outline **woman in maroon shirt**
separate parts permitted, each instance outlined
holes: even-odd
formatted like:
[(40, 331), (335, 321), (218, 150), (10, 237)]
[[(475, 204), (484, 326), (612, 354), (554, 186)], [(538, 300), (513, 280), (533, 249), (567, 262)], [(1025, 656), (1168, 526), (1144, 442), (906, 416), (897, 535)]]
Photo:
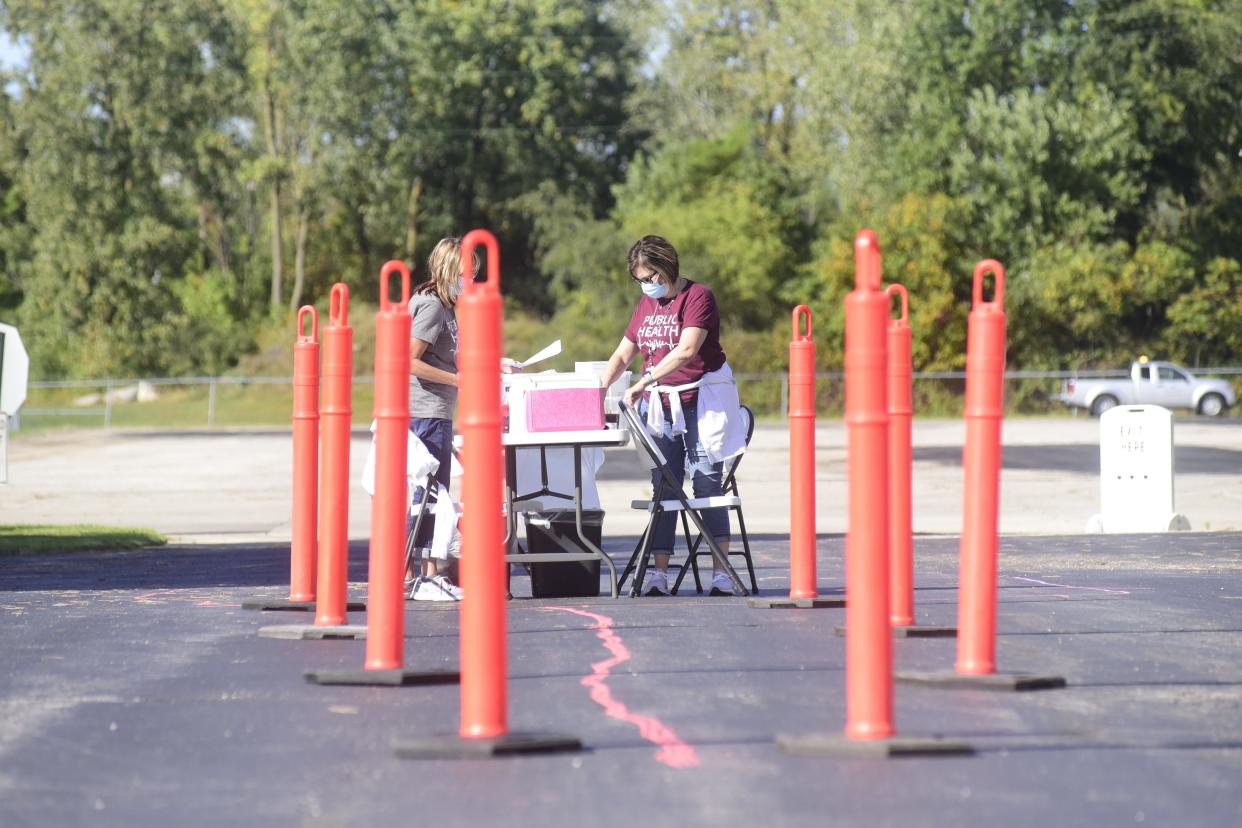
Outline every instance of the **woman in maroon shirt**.
[[(624, 393), (625, 402), (632, 406), (641, 398), (638, 411), (679, 484), (683, 482), (686, 465), (690, 466), (694, 498), (722, 495), (723, 462), (711, 463), (700, 441), (697, 418), (698, 388), (652, 393), (655, 387), (666, 388), (698, 383), (708, 374), (725, 366), (725, 355), (719, 340), (719, 314), (712, 290), (680, 275), (676, 249), (661, 236), (645, 236), (632, 246), (628, 255), (628, 270), (642, 292), (623, 338), (611, 357), (603, 377), (604, 386), (610, 385), (641, 351), (644, 365), (640, 379)], [(648, 567), (642, 590), (643, 595), (669, 595), (667, 569), (674, 545), (676, 514), (664, 513), (657, 524), (652, 549), (655, 565)], [(730, 529), (727, 508), (704, 510), (702, 519), (726, 556), (729, 550)], [(733, 586), (725, 572), (714, 571), (710, 595), (732, 595)], [(662, 416), (649, 417), (653, 395), (658, 397)], [(681, 417), (676, 417), (676, 402), (668, 394), (679, 396)], [(659, 484), (659, 472), (652, 472), (653, 488)]]

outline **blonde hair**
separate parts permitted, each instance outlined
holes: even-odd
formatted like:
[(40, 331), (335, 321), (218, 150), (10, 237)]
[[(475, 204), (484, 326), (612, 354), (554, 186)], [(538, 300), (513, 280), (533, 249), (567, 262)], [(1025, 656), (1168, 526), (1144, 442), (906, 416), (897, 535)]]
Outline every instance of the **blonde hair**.
[[(462, 237), (449, 237), (440, 240), (433, 249), (428, 258), (427, 264), (428, 278), (416, 288), (416, 293), (434, 293), (446, 308), (453, 308), (460, 290), (458, 280), (462, 274), (461, 252), (462, 246)], [(472, 252), (473, 264), (473, 275), (477, 276), (480, 269), (480, 260), (477, 253)]]

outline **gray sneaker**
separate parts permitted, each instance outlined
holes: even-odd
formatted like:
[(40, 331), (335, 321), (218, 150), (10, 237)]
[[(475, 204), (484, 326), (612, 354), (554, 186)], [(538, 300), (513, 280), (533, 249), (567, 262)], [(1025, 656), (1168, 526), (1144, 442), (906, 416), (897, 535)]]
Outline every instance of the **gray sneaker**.
[(430, 577), (421, 577), (417, 578), (409, 594), (410, 599), (417, 601), (459, 601), (463, 598), (461, 589), (447, 580), (442, 574)]

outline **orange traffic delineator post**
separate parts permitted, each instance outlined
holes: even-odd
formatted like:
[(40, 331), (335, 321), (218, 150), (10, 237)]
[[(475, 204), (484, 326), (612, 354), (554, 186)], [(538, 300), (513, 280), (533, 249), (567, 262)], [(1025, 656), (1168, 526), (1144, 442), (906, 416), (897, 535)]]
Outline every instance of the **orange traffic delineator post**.
[[(457, 683), (460, 675), (454, 670), (404, 671), (404, 602), (405, 540), (407, 505), (407, 456), (409, 427), (410, 317), (408, 307), (410, 292), (410, 274), (404, 262), (393, 260), (381, 267), (379, 283), (379, 309), (376, 316), (374, 390), (374, 409), (376, 453), (375, 486), (372, 501), (365, 662), (362, 670), (323, 669), (306, 672), (307, 681), (317, 684), (380, 685), (389, 686)], [(400, 300), (392, 301), (391, 281), (394, 274), (400, 275)]]
[[(317, 557), (317, 526), (319, 351), (317, 314), (312, 306), (303, 306), (298, 313), (299, 340), (295, 345), (293, 420), (293, 504), (291, 555), (291, 601), (309, 602), (314, 600)], [(312, 331), (308, 338), (304, 333), (304, 318), (310, 318)]]
[[(791, 492), (790, 599), (809, 599), (817, 597), (815, 546), (815, 407), (815, 349), (810, 309), (803, 304), (793, 311), (793, 337), (790, 344), (789, 395)], [(806, 334), (800, 334), (799, 318), (805, 319)]]
[[(338, 282), (330, 291), (328, 323), (322, 330), (322, 367), (320, 371), (316, 350), (316, 376), (322, 378), (322, 397), (317, 384), (314, 399), (318, 409), (319, 447), (313, 463), (303, 456), (311, 471), (300, 479), (314, 492), (317, 478), (318, 491), (317, 528), (317, 561), (310, 572), (316, 579), (313, 602), (297, 606), (317, 613), (313, 625), (283, 625), (260, 628), (259, 636), (292, 639), (360, 638), (365, 635), (365, 627), (346, 624), (346, 611), (365, 609), (365, 603), (347, 601), (347, 562), (348, 486), (352, 380), (352, 330), (348, 324), (348, 287)], [(307, 391), (299, 404), (299, 387), (295, 379), (295, 411), (303, 411), (307, 418), (312, 399)], [(316, 525), (312, 522), (308, 530), (314, 534)], [(295, 465), (299, 456), (295, 447)], [(299, 531), (296, 517), (294, 531)]]
[[(410, 317), (408, 308), (410, 281), (408, 268), (401, 261), (390, 261), (381, 268), (379, 306), (376, 317), (374, 387), (374, 409), (376, 452), (375, 485), (372, 507), (368, 589), (368, 629), (365, 666), (367, 670), (398, 670), (403, 664), (404, 606), (403, 587), (407, 492), (407, 464), (409, 421)], [(391, 299), (390, 274), (395, 271), (401, 275), (401, 298), (396, 304)]]
[[(499, 250), (496, 240), (488, 231), (474, 230), (463, 239), (462, 262), (465, 289), (459, 301), (460, 430), (462, 435), (462, 487), (465, 522), (463, 526), (461, 644), (462, 671), (460, 736), (464, 739), (498, 737), (507, 733), (507, 673), (505, 571), (504, 552), (502, 418), (500, 407), (500, 369), (503, 304), (500, 294)], [(472, 280), (474, 249), (481, 244), (486, 247), (487, 261), (486, 279), (481, 283)]]
[[(1005, 271), (1000, 262), (991, 259), (978, 262), (973, 273), (972, 308), (968, 316), (966, 393), (965, 404), (966, 439), (963, 453), (964, 485), (958, 604), (958, 625), (956, 673), (948, 674), (902, 674), (902, 681), (952, 687), (974, 687), (1004, 690), (1056, 689), (1067, 685), (1062, 676), (996, 672), (996, 628), (999, 492), (1001, 461), (1001, 434), (1007, 322), (1004, 306)], [(993, 275), (993, 299), (984, 301), (984, 276)]]
[[(319, 403), (320, 372), (317, 312), (309, 305), (299, 309), (296, 323), (297, 337), (294, 347), (292, 432), (293, 447), (291, 543), (290, 548), (290, 589), (288, 597), (283, 599), (254, 599), (243, 601), (243, 609), (266, 610), (312, 610), (316, 596), (315, 579), (317, 544), (316, 528), (317, 505)], [(310, 322), (310, 332), (306, 331), (306, 320)]]
[(805, 305), (799, 305), (793, 309), (789, 372), (790, 486), (790, 590), (788, 597), (753, 597), (748, 599), (748, 606), (755, 608), (839, 608), (845, 605), (844, 598), (820, 598), (817, 591), (816, 558), (815, 424), (815, 348), (811, 310)]
[(846, 738), (857, 740), (885, 739), (893, 735), (892, 647), (888, 613), (888, 547), (887, 434), (888, 420), (886, 369), (887, 323), (889, 300), (881, 290), (881, 259), (875, 232), (863, 229), (855, 239), (856, 275), (855, 289), (845, 298), (845, 417), (848, 436), (848, 524), (845, 555), (846, 561)]
[[(915, 638), (954, 637), (957, 628), (946, 626), (916, 625), (914, 621), (912, 511), (912, 433), (913, 391), (912, 348), (908, 294), (904, 286), (891, 283), (885, 292), (890, 302), (896, 296), (900, 301), (900, 316), (888, 320), (886, 348), (888, 425), (889, 561), (890, 584), (889, 605), (891, 627), (894, 637)], [(836, 635), (845, 636), (845, 627), (836, 627)]]
[[(1001, 433), (1007, 321), (1003, 303), (1005, 271), (999, 262), (985, 259), (974, 269), (972, 308), (968, 318), (967, 367), (965, 406), (966, 439), (963, 455), (964, 482), (963, 525), (960, 544), (959, 629), (956, 671), (966, 675), (995, 673), (995, 650), (999, 493), (1001, 457)], [(993, 300), (983, 301), (983, 276), (991, 270), (994, 277)]]
[(890, 618), (893, 634), (898, 637), (952, 637), (957, 633), (954, 627), (915, 624), (914, 613), (913, 541), (912, 532), (912, 434), (913, 394), (912, 335), (909, 323), (909, 301), (907, 289), (902, 284), (890, 284), (885, 291), (890, 301), (896, 296), (900, 301), (899, 317), (888, 319), (887, 338), (887, 375), (889, 491), (890, 599)]
[(892, 646), (889, 616), (888, 482), (887, 325), (890, 301), (881, 288), (881, 256), (875, 232), (865, 228), (855, 237), (856, 288), (845, 298), (845, 418), (848, 435), (848, 525), (846, 541), (846, 724), (843, 735), (781, 735), (776, 741), (784, 751), (796, 754), (883, 757), (914, 755), (958, 755), (971, 752), (969, 745), (940, 739), (894, 738)]
[(908, 294), (904, 286), (892, 283), (885, 291), (889, 297), (897, 296), (900, 300), (900, 315), (896, 320), (889, 318), (887, 333), (887, 400), (889, 419), (889, 479), (890, 621), (896, 627), (907, 627), (914, 624), (913, 613), (912, 500), (911, 489), (912, 455), (912, 350), (911, 333), (908, 321)]
[(353, 332), (348, 322), (349, 291), (345, 283), (336, 283), (330, 291), (329, 322), (324, 331), (323, 399), (321, 410), (321, 439), (320, 560), (318, 579), (319, 596), (315, 625), (319, 627), (334, 627), (346, 624), (348, 567), (348, 538), (350, 429), (352, 417)]
[[(509, 732), (507, 717), (506, 567), (505, 550), (503, 425), (500, 405), (503, 303), (500, 292), (499, 247), (493, 234), (477, 228), (463, 237), (461, 255), (464, 290), (458, 300), (459, 342), (458, 348), (459, 428), (462, 438), (462, 524), (460, 656), (461, 670), (460, 722), (459, 733), (396, 742), (393, 749), (401, 758), (481, 757), (582, 749), (576, 738), (551, 734)], [(473, 279), (474, 250), (482, 245), (486, 250), (486, 277), (481, 282)]]

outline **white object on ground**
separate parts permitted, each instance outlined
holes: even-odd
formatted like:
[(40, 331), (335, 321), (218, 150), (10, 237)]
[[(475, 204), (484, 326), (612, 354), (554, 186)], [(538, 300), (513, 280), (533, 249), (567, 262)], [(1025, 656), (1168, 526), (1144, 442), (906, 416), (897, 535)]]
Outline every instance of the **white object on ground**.
[(0, 399), (0, 411), (11, 416), (16, 414), (27, 397), (29, 358), (17, 327), (0, 323)]
[(1186, 516), (1174, 511), (1173, 447), (1173, 422), (1170, 410), (1154, 405), (1121, 405), (1106, 411), (1100, 418), (1100, 474), (1101, 512), (1090, 517), (1086, 532), (1121, 533), (1160, 532), (1191, 529)]

